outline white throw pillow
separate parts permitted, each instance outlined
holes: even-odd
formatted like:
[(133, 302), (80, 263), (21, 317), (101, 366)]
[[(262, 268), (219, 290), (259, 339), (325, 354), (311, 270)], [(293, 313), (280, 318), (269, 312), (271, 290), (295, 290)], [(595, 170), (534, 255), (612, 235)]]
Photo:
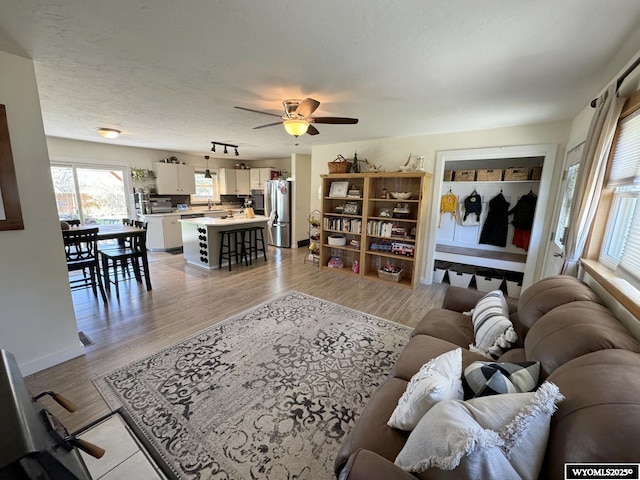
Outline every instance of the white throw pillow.
[(475, 344), (469, 346), (470, 351), (481, 354), (488, 358), (496, 359), (518, 339), (517, 335), (509, 318), (509, 310), (508, 305), (501, 290), (496, 290), (488, 293), (478, 301), (471, 313), (474, 330), (474, 338)]
[(536, 392), (507, 394), (476, 398), (466, 401), (454, 401), (441, 402), (428, 411), (410, 435), (404, 447), (395, 460), (395, 464), (407, 471), (414, 473), (424, 473), (420, 478), (429, 478), (428, 468), (438, 468), (437, 479), (446, 478), (450, 472), (451, 478), (517, 478), (525, 480), (537, 480), (542, 465), (549, 433), (550, 419), (558, 403), (564, 398), (555, 384), (546, 381)]
[(428, 410), (436, 403), (443, 400), (463, 399), (463, 392), (461, 379), (462, 373), (462, 351), (460, 347), (455, 350), (444, 353), (424, 364), (420, 369), (411, 379), (390, 418), (387, 424), (391, 427), (409, 431), (413, 429)]

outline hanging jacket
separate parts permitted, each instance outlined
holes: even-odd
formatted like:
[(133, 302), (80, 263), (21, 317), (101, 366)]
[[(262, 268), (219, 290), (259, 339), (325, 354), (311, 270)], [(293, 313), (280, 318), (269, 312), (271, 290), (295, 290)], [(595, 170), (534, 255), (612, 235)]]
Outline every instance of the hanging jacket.
[(500, 193), (490, 200), (487, 216), (481, 233), (479, 243), (505, 247), (507, 243), (509, 201), (508, 203), (502, 193)]
[(513, 214), (514, 216), (512, 223), (514, 227), (523, 230), (528, 231), (532, 230), (537, 199), (537, 196), (532, 192), (522, 196), (514, 207), (508, 213), (509, 215)]

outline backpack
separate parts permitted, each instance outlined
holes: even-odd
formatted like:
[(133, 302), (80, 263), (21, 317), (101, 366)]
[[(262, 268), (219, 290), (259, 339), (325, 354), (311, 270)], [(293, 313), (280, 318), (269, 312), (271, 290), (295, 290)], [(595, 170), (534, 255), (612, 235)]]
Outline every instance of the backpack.
[(468, 214), (475, 213), (477, 217), (477, 221), (480, 221), (480, 216), (482, 209), (481, 197), (474, 189), (473, 193), (465, 198), (464, 203), (465, 212), (464, 214), (463, 221), (467, 220)]

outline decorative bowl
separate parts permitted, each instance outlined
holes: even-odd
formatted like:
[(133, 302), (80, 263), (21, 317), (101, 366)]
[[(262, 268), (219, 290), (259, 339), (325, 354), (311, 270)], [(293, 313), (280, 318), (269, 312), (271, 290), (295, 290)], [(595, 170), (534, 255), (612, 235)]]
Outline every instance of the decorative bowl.
[(390, 192), (391, 196), (395, 199), (399, 199), (403, 200), (408, 199), (412, 196), (412, 193), (410, 192)]
[(346, 236), (337, 234), (333, 234), (328, 236), (327, 240), (329, 245), (342, 246), (346, 245)]

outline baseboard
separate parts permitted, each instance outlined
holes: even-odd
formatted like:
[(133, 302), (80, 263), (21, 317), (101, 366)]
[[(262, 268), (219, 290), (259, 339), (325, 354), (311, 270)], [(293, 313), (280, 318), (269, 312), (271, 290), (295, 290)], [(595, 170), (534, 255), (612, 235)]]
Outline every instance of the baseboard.
[(23, 376), (27, 376), (45, 369), (59, 364), (85, 354), (85, 350), (82, 342), (78, 341), (77, 345), (65, 349), (46, 356), (42, 357), (19, 364), (20, 370)]

